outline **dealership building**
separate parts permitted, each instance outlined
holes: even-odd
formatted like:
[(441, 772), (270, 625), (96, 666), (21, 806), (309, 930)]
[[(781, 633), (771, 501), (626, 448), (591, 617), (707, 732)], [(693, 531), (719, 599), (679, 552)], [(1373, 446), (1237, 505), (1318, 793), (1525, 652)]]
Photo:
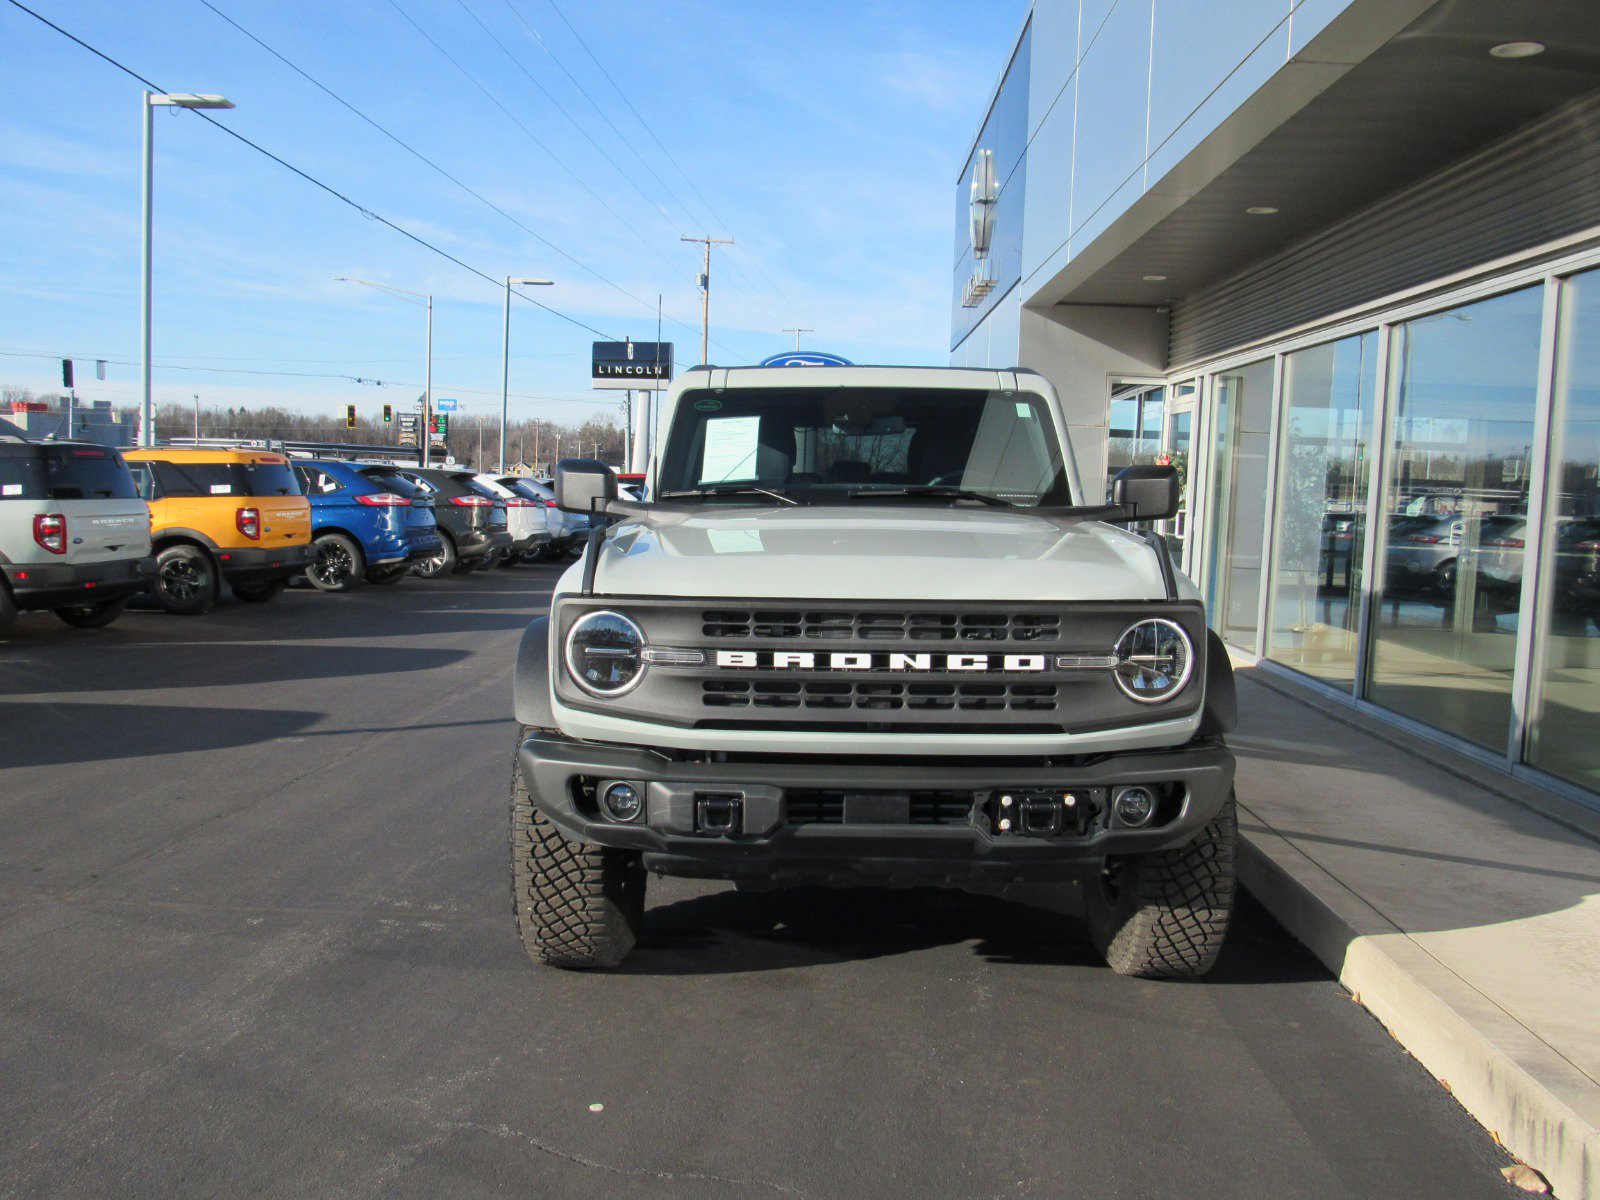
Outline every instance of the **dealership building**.
[(1034, 0), (957, 180), (951, 361), (959, 366), (1028, 366), (1061, 393), (1080, 473), (1092, 494), (1128, 463), (1171, 463), (1181, 472), (1185, 504), (1166, 532), (1229, 646), (1341, 703), (1364, 709), (1595, 808), (1600, 801), (1600, 7), (1590, 0)]

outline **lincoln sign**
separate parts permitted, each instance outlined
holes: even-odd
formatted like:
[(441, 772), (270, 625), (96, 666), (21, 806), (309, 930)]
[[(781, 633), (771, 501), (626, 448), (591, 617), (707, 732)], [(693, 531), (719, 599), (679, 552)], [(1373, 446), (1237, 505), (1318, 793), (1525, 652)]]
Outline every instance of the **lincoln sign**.
[(673, 376), (673, 345), (669, 343), (620, 342), (605, 341), (592, 343), (592, 387), (599, 389), (663, 390)]

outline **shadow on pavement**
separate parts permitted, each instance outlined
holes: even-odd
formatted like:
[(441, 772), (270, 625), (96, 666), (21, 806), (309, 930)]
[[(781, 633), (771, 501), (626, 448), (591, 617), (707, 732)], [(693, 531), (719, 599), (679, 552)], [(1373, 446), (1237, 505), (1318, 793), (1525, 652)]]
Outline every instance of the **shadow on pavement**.
[[(651, 976), (740, 974), (783, 970), (914, 953), (939, 946), (971, 942), (973, 953), (988, 963), (1106, 969), (1080, 920), (1064, 914), (1005, 899), (947, 889), (787, 889), (770, 892), (743, 892), (730, 889), (649, 909), (638, 948), (620, 969), (623, 974)], [(1207, 985), (1324, 982), (1331, 977), (1309, 953), (1289, 940), (1254, 901), (1242, 894), (1220, 962), (1206, 978)]]
[(0, 763), (9, 768), (49, 766), (219, 750), (263, 743), (298, 733), (326, 716), (323, 712), (262, 709), (227, 709), (128, 704), (0, 702)]

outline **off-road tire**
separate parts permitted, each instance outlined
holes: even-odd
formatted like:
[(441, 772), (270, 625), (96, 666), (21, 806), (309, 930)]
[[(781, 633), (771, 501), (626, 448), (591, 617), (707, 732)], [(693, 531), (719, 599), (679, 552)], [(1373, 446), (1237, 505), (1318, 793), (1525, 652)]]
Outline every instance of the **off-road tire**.
[(232, 585), (231, 592), (240, 602), (257, 604), (268, 603), (277, 598), (287, 587), (288, 580), (280, 578), (257, 583), (241, 583)]
[(1112, 969), (1120, 974), (1150, 979), (1187, 979), (1201, 976), (1212, 967), (1223, 945), (1234, 901), (1237, 828), (1234, 798), (1230, 796), (1222, 810), (1188, 843), (1172, 850), (1119, 857), (1108, 862), (1106, 873), (1085, 885), (1085, 908), (1092, 939)]
[(419, 577), (427, 579), (438, 578), (453, 571), (456, 567), (458, 559), (455, 543), (449, 535), (441, 531), (441, 550), (437, 555), (419, 560), (411, 569)]
[(205, 550), (187, 543), (178, 543), (165, 548), (156, 555), (155, 578), (151, 587), (151, 595), (163, 610), (177, 615), (196, 616), (209, 612), (214, 606), (219, 592), (219, 575), (216, 563)]
[(639, 854), (567, 839), (532, 803), (518, 762), (514, 764), (511, 791), (511, 840), (513, 912), (523, 944), (535, 962), (565, 969), (579, 970), (616, 967), (634, 948), (643, 919), (646, 879)]
[(97, 629), (105, 627), (117, 619), (127, 607), (129, 600), (125, 597), (96, 603), (59, 607), (53, 610), (58, 617), (69, 626), (84, 629)]

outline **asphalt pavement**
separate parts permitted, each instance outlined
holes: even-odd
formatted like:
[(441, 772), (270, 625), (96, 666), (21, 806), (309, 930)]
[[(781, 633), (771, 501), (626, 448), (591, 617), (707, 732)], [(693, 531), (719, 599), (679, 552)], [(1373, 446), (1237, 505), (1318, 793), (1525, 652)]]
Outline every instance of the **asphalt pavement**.
[(511, 666), (522, 628), (544, 604), (558, 571), (527, 567), (329, 596), (298, 589), (265, 606), (226, 602), (200, 620), (138, 610), (105, 631), (72, 631), (48, 615), (26, 615), (0, 651), (0, 1196), (722, 1198), (1227, 1197), (1509, 1197), (1503, 1152), (1304, 950), (1247, 901), (1217, 970), (1202, 984), (1162, 984), (1112, 976), (1069, 917), (996, 899), (937, 891), (832, 893), (808, 909), (714, 884), (653, 880), (643, 943), (621, 972), (574, 976), (532, 966), (511, 926), (506, 847)]

